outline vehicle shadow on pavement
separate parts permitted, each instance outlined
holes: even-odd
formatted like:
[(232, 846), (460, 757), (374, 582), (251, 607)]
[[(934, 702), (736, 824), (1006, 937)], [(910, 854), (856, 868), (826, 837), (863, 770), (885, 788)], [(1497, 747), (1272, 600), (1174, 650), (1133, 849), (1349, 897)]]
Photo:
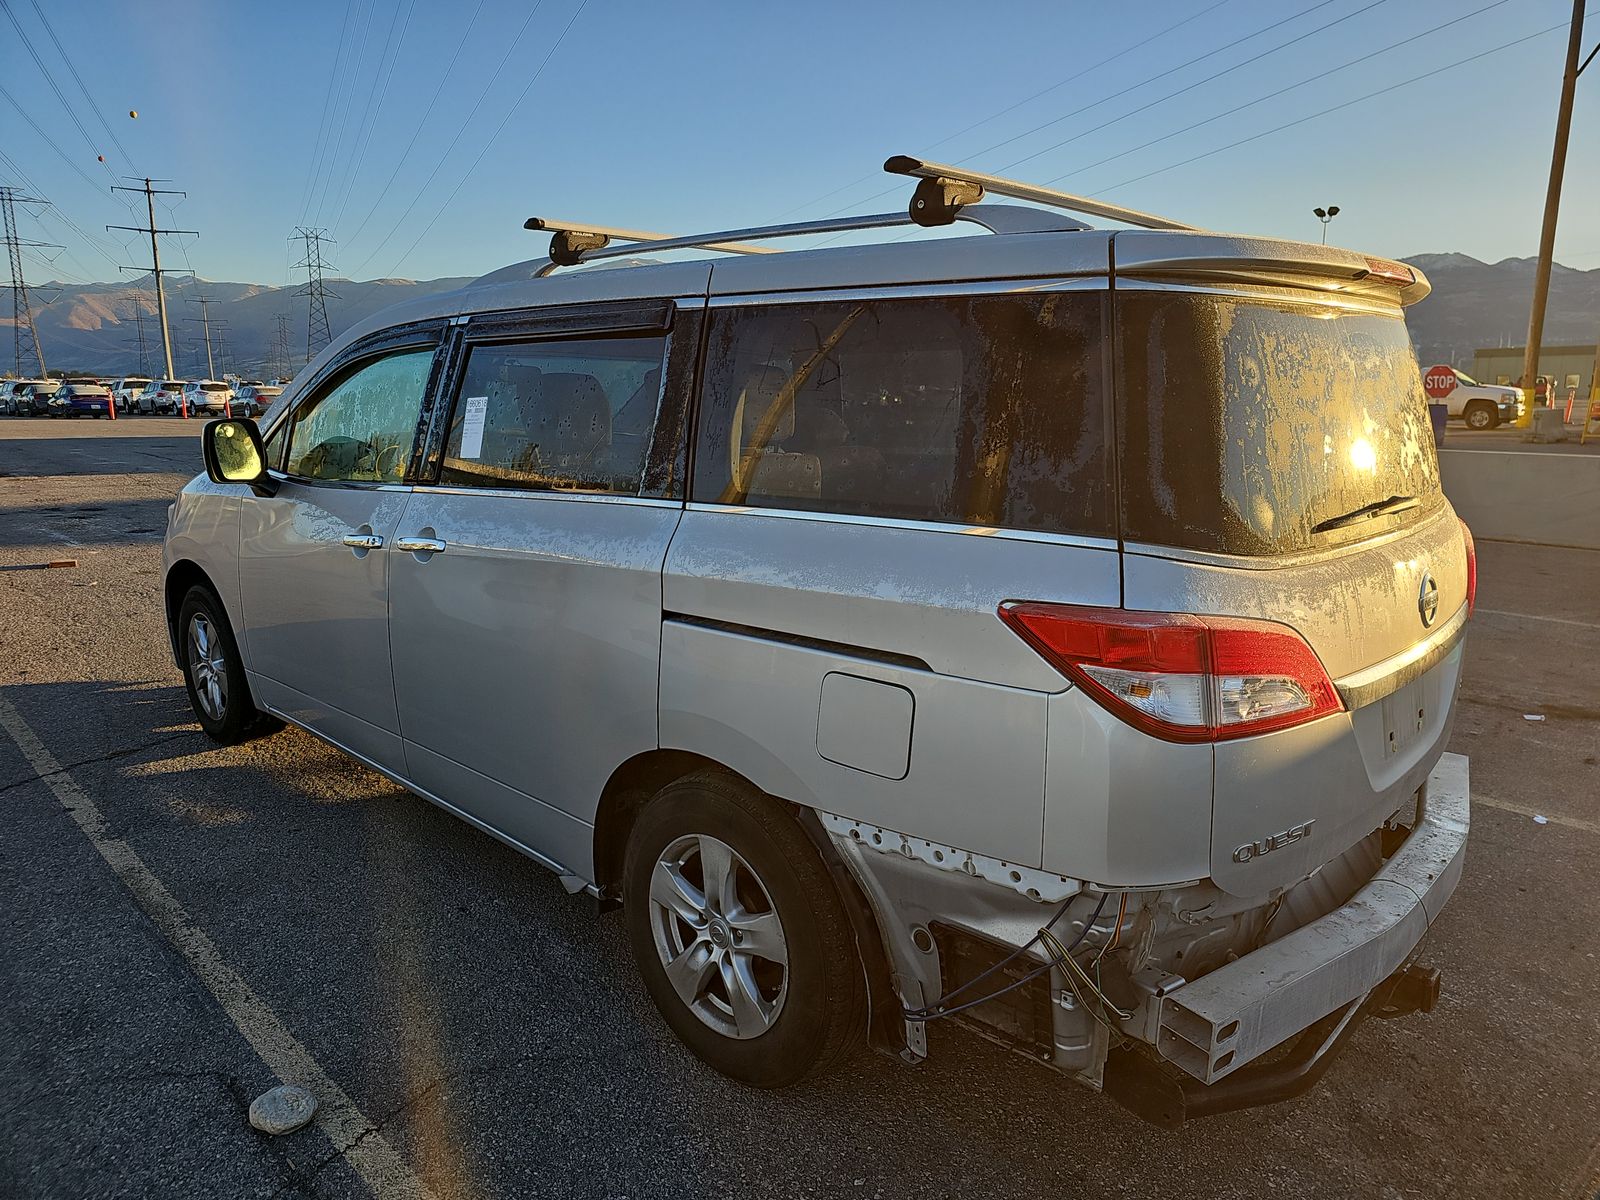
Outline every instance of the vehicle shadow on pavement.
[(102, 499), (95, 503), (79, 505), (68, 503), (0, 506), (0, 547), (16, 547), (76, 545), (82, 547), (123, 543), (132, 538), (159, 538), (167, 526), (166, 510), (173, 500), (169, 495), (121, 499)]
[(197, 421), (194, 434), (185, 436), (54, 436), (24, 439), (0, 437), (0, 477), (18, 478), (14, 471), (16, 450), (25, 440), (31, 449), (45, 448), (52, 468), (41, 475), (109, 475), (175, 472), (191, 475), (204, 469)]

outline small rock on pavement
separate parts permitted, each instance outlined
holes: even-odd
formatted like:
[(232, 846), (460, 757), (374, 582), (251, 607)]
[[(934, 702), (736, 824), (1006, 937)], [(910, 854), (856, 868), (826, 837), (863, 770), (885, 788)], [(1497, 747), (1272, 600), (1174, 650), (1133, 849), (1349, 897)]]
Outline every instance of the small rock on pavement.
[(274, 1135), (286, 1134), (302, 1128), (312, 1120), (317, 1108), (317, 1101), (310, 1091), (297, 1085), (280, 1085), (269, 1090), (255, 1099), (250, 1106), (248, 1116), (250, 1124), (257, 1130)]

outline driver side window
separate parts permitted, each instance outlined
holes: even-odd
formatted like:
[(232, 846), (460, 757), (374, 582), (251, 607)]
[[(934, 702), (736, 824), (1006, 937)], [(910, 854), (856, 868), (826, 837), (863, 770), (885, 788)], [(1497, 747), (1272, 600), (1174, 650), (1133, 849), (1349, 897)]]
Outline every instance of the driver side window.
[(401, 481), (411, 456), (435, 347), (401, 352), (366, 363), (300, 407), (291, 420), (286, 474), (317, 480), (393, 483)]

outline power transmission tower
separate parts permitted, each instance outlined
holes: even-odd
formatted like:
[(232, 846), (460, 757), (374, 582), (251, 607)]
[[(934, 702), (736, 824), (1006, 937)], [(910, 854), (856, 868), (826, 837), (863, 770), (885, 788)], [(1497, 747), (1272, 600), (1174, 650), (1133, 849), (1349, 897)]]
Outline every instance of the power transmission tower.
[(152, 197), (156, 194), (175, 194), (187, 196), (183, 191), (153, 189), (151, 178), (144, 178), (142, 187), (132, 188), (113, 186), (112, 191), (142, 192), (146, 195), (149, 223), (146, 227), (106, 226), (108, 230), (119, 229), (149, 234), (152, 253), (152, 263), (150, 268), (124, 266), (123, 270), (147, 270), (154, 276), (158, 311), (163, 344), (166, 378), (175, 378), (164, 286), (164, 273), (160, 265), (158, 234), (191, 234), (198, 236), (198, 231), (163, 229), (156, 228)]
[(290, 315), (286, 313), (277, 313), (275, 317), (277, 328), (273, 343), (272, 358), (272, 373), (275, 378), (282, 379), (290, 376), (289, 343), (289, 327)]
[(19, 202), (26, 204), (47, 204), (44, 200), (19, 193), (16, 188), (0, 186), (0, 206), (3, 210), (5, 240), (8, 248), (11, 277), (10, 288), (13, 300), (14, 370), (17, 377), (22, 377), (24, 357), (30, 355), (37, 361), (39, 378), (46, 377), (45, 359), (34, 321), (31, 302), (22, 269), (21, 252), (23, 248), (53, 247), (53, 244), (22, 240), (17, 233), (14, 205)]
[(213, 350), (212, 333), (213, 323), (209, 316), (209, 308), (215, 301), (202, 292), (199, 296), (190, 298), (185, 302), (198, 303), (201, 307), (201, 317), (186, 319), (192, 321), (198, 321), (202, 326), (204, 342), (206, 351), (207, 372), (206, 379), (216, 379)]
[(307, 348), (307, 362), (331, 342), (331, 331), (326, 308), (326, 297), (338, 298), (337, 294), (328, 290), (323, 281), (323, 271), (335, 269), (322, 258), (322, 243), (334, 241), (323, 230), (297, 227), (297, 232), (289, 241), (301, 240), (306, 249), (303, 259), (295, 265), (296, 269), (303, 268), (308, 271), (308, 284), (294, 294), (309, 297)]
[(135, 334), (132, 344), (136, 346), (138, 357), (138, 372), (142, 375), (149, 375), (147, 342), (144, 327), (146, 302), (144, 294), (141, 290), (135, 292), (130, 302), (131, 310), (129, 314), (135, 325)]

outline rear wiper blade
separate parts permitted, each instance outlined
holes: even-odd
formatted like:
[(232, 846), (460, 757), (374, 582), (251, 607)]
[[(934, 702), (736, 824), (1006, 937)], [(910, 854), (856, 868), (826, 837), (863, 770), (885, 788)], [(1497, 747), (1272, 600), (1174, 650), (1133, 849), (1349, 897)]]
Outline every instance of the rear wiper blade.
[(1345, 514), (1329, 518), (1313, 526), (1312, 533), (1318, 533), (1340, 528), (1353, 524), (1361, 520), (1405, 511), (1418, 507), (1421, 502), (1417, 496), (1397, 494), (1365, 505)]

